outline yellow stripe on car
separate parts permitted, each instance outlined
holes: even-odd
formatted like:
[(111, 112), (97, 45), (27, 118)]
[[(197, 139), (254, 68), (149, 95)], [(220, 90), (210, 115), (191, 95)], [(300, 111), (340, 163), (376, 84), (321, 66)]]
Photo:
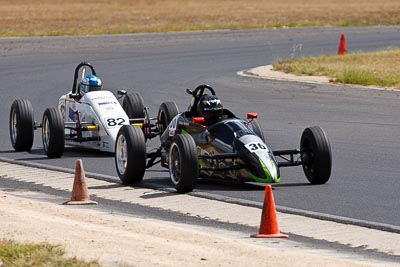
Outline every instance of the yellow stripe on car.
[(97, 125), (93, 126), (87, 126), (87, 130), (90, 131), (99, 131), (99, 126)]
[(141, 128), (143, 127), (143, 123), (135, 123), (130, 125), (135, 126), (137, 126)]

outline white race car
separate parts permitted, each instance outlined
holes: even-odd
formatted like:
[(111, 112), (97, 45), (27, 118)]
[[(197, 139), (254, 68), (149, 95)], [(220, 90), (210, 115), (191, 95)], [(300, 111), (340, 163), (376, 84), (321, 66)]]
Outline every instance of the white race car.
[[(63, 155), (65, 145), (79, 146), (107, 152), (115, 152), (115, 141), (119, 130), (122, 125), (132, 124), (142, 126), (145, 119), (145, 113), (143, 99), (139, 93), (127, 94), (125, 90), (117, 91), (118, 99), (111, 91), (101, 90), (101, 81), (97, 78), (96, 71), (90, 63), (82, 62), (75, 69), (72, 91), (60, 97), (57, 108), (47, 108), (44, 113), (42, 123), (34, 122), (32, 104), (27, 99), (16, 99), (11, 106), (9, 124), (10, 136), (12, 145), (16, 151), (31, 151), (34, 137), (34, 130), (41, 128), (44, 151), (49, 158), (57, 158)], [(93, 82), (97, 82), (96, 86), (88, 86)], [(86, 76), (84, 75), (88, 70), (92, 73)], [(118, 100), (123, 97), (122, 106)], [(80, 75), (82, 82), (77, 82)]]

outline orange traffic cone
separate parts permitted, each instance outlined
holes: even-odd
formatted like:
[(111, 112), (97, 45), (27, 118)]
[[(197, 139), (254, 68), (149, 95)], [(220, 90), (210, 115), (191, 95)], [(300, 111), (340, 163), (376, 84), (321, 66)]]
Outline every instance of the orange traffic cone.
[(85, 172), (84, 172), (82, 160), (78, 159), (77, 161), (76, 159), (75, 175), (72, 193), (71, 200), (67, 202), (63, 203), (69, 205), (82, 205), (97, 204), (97, 202), (93, 201), (91, 201), (89, 197), (88, 190), (86, 182)]
[(347, 48), (346, 43), (345, 36), (342, 32), (341, 37), (338, 50), (338, 55), (346, 55), (347, 53)]
[(279, 231), (276, 215), (275, 205), (271, 185), (266, 185), (264, 201), (262, 213), (261, 222), (259, 230), (259, 234), (254, 234), (250, 237), (261, 238), (287, 238), (289, 235), (281, 234)]

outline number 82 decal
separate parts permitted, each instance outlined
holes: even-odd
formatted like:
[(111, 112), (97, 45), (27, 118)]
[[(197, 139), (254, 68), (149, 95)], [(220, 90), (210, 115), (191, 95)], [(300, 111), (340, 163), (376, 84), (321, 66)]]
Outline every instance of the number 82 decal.
[(124, 118), (118, 117), (116, 118), (106, 118), (105, 121), (108, 129), (109, 128), (117, 126), (122, 126), (124, 124), (125, 120)]
[(261, 150), (267, 150), (268, 152), (268, 149), (266, 145), (262, 143), (258, 142), (255, 142), (247, 144), (244, 146), (251, 152), (255, 152)]

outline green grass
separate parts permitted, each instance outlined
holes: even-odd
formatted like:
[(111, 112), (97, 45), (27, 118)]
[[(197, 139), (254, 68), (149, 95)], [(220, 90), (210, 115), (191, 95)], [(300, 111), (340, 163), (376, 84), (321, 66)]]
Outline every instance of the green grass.
[(325, 76), (329, 77), (332, 82), (340, 83), (353, 84), (368, 86), (376, 86), (390, 88), (400, 89), (400, 49), (389, 49), (382, 51), (376, 52), (348, 54), (343, 56), (339, 55), (315, 57), (284, 59), (273, 64), (274, 69), (293, 74), (300, 75)]
[(95, 261), (87, 262), (79, 260), (75, 258), (65, 258), (65, 252), (58, 246), (54, 246), (46, 243), (36, 244), (20, 244), (12, 241), (2, 240), (0, 243), (0, 259), (3, 264), (2, 267), (15, 266), (29, 266), (33, 267), (46, 266), (59, 266), (82, 267), (92, 267), (101, 266)]

